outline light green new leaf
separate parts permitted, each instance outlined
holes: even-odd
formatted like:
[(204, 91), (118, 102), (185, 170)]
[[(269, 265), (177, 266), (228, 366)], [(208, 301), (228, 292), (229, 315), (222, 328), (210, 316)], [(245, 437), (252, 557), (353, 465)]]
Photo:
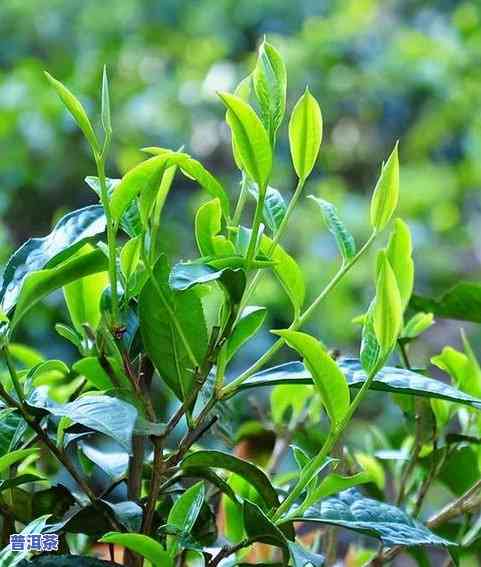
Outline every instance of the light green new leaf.
[(289, 390), (289, 385), (278, 385), (273, 388), (270, 398), (271, 416), (274, 423), (280, 426), (284, 421), (284, 417), (288, 409), (291, 409), (291, 419), (297, 419), (300, 415), (306, 404), (307, 400), (313, 396), (313, 388), (308, 385), (297, 385), (295, 395), (292, 395), (292, 390)]
[(307, 87), (304, 93), (296, 104), (292, 112), (289, 124), (289, 137), (291, 154), (294, 168), (299, 179), (305, 180), (310, 174), (314, 166), (317, 159), (322, 139), (322, 117), (320, 108), (316, 100), (310, 93)]
[(121, 270), (127, 282), (129, 279), (136, 270), (139, 263), (143, 236), (138, 236), (127, 241), (120, 253), (120, 262)]
[(106, 67), (104, 64), (102, 80), (101, 101), (101, 119), (103, 128), (106, 134), (109, 135), (112, 133), (111, 117), (110, 104), (109, 86)]
[[(248, 75), (248, 76), (241, 80), (234, 91), (234, 95), (238, 97), (248, 104), (251, 95), (252, 87), (252, 75)], [(238, 169), (241, 170), (243, 169), (242, 162), (237, 149), (234, 137), (232, 135), (232, 150), (235, 163)], [(228, 110), (225, 117), (227, 122), (227, 116)]]
[(356, 245), (353, 237), (339, 217), (336, 208), (329, 202), (311, 195), (308, 197), (319, 204), (325, 222), (328, 229), (334, 236), (339, 250), (344, 261), (350, 260), (356, 254)]
[(82, 375), (86, 378), (99, 390), (110, 390), (113, 386), (112, 382), (109, 376), (102, 366), (98, 358), (93, 356), (89, 357), (86, 357), (79, 360), (73, 364), (72, 369), (80, 375)]
[(155, 192), (159, 189), (161, 180), (169, 152), (164, 152), (163, 154), (153, 157), (142, 162), (133, 168), (124, 175), (112, 194), (110, 205), (112, 217), (115, 222), (119, 222), (124, 212), (137, 195), (145, 191), (151, 192)]
[(9, 467), (22, 460), (33, 455), (39, 455), (39, 448), (33, 448), (31, 449), (27, 449), (12, 451), (5, 455), (0, 458), (0, 474), (6, 471)]
[(305, 300), (305, 285), (302, 272), (296, 261), (277, 243), (272, 253), (273, 240), (263, 234), (260, 245), (260, 251), (274, 261), (273, 271), (287, 294), (294, 308), (295, 317), (299, 314)]
[(197, 244), (199, 251), (202, 256), (231, 256), (235, 254), (235, 248), (232, 242), (226, 239), (225, 236), (219, 234), (222, 226), (222, 213), (220, 200), (217, 198), (206, 203), (199, 208), (195, 218), (195, 232)]
[(383, 166), (372, 197), (370, 211), (371, 224), (374, 229), (378, 231), (383, 230), (391, 218), (397, 206), (399, 195), (399, 170), (398, 145), (397, 142), (394, 148), (386, 163)]
[(413, 339), (420, 335), (434, 324), (434, 317), (432, 313), (419, 312), (414, 315), (405, 325), (403, 330), (402, 337), (409, 339)]
[(57, 93), (62, 102), (73, 117), (82, 131), (94, 152), (99, 154), (101, 150), (96, 136), (86, 112), (77, 98), (59, 81), (54, 78), (47, 72), (45, 72), (46, 77)]
[(20, 293), (18, 297), (17, 304), (11, 326), (13, 330), (27, 312), (32, 307), (43, 298), (50, 293), (70, 283), (86, 276), (100, 272), (104, 272), (107, 268), (107, 259), (104, 253), (98, 249), (74, 258), (52, 268), (33, 272), (25, 279)]
[(145, 558), (155, 567), (173, 567), (173, 561), (162, 545), (155, 540), (145, 535), (132, 533), (109, 532), (98, 541), (109, 544), (115, 544), (126, 548), (140, 555)]
[(350, 405), (350, 398), (349, 391), (346, 379), (344, 375), (330, 355), (314, 337), (297, 331), (283, 330), (274, 333), (284, 338), (291, 348), (295, 349), (304, 359), (305, 365), (311, 373), (315, 384), (321, 396), (324, 405), (331, 421), (331, 426), (334, 427), (343, 419)]
[(376, 295), (373, 314), (373, 325), (376, 338), (383, 354), (389, 353), (395, 345), (401, 329), (402, 321), (402, 306), (401, 299), (395, 275), (387, 256), (386, 251), (379, 251), (378, 262), (378, 273), (376, 285)]
[[(192, 529), (200, 512), (204, 500), (205, 494), (204, 484), (202, 481), (197, 483), (188, 489), (176, 500), (169, 513), (167, 523), (169, 525), (177, 528), (188, 534)], [(174, 558), (179, 550), (179, 545), (176, 536), (167, 536), (167, 550), (170, 556)]]
[(283, 119), (285, 113), (287, 81), (287, 74), (284, 62), (279, 52), (270, 44), (264, 40), (260, 47), (256, 66), (253, 73), (253, 84), (255, 93), (260, 105), (262, 120), (267, 130), (272, 146), (274, 146), (276, 133)]
[(229, 362), (234, 355), (249, 339), (255, 335), (262, 325), (265, 319), (267, 312), (265, 307), (252, 306), (246, 308), (229, 338), (227, 344), (226, 362)]
[[(63, 289), (65, 299), (72, 323), (77, 332), (82, 333), (83, 324), (88, 324), (94, 329), (96, 329), (101, 317), (100, 302), (101, 294), (108, 284), (109, 280), (107, 271), (96, 273), (77, 279), (66, 285)], [(77, 254), (78, 258), (82, 255), (93, 251), (93, 246), (87, 245)]]
[(240, 98), (228, 93), (218, 93), (228, 110), (226, 119), (232, 131), (237, 153), (243, 167), (248, 175), (258, 184), (261, 194), (266, 190), (272, 167), (272, 152), (268, 134), (262, 123), (252, 107)]
[(399, 218), (395, 220), (393, 233), (392, 231), (386, 251), (389, 262), (394, 272), (398, 286), (403, 310), (406, 308), (412, 293), (414, 281), (414, 264), (412, 258), (412, 241), (410, 231), (408, 225)]
[[(195, 181), (213, 197), (220, 200), (222, 211), (227, 223), (230, 221), (230, 207), (228, 195), (221, 184), (201, 163), (185, 153), (181, 152), (170, 152), (169, 150), (168, 155), (167, 167), (178, 166), (186, 177)], [(166, 155), (166, 150), (162, 148), (149, 147), (142, 150), (150, 154), (157, 155)]]

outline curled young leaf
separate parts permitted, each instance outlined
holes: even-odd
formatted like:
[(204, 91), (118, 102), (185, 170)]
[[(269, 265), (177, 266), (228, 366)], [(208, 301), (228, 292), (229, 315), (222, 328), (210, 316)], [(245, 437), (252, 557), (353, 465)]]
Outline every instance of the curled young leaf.
[(110, 102), (109, 86), (106, 67), (104, 64), (102, 79), (101, 102), (101, 119), (103, 128), (106, 134), (110, 135), (112, 132)]
[(292, 112), (289, 124), (289, 137), (292, 160), (296, 173), (299, 179), (305, 180), (310, 174), (316, 162), (322, 139), (322, 117), (320, 108), (316, 100), (307, 87), (304, 93), (296, 104)]
[(397, 142), (394, 148), (386, 163), (383, 166), (372, 197), (370, 211), (371, 224), (374, 230), (379, 231), (383, 230), (388, 223), (397, 206), (399, 195), (399, 170), (398, 145)]

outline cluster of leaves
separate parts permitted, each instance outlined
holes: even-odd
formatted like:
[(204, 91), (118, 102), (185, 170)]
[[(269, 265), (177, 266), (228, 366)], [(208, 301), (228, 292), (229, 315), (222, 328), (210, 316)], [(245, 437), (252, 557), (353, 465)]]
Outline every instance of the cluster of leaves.
[[(476, 484), (425, 526), (416, 519), (428, 490), (445, 463), (451, 448), (478, 440), (481, 372), (466, 338), (466, 354), (447, 349), (433, 361), (454, 376), (454, 385), (444, 384), (410, 368), (407, 347), (432, 324), (433, 314), (421, 312), (405, 318), (415, 282), (410, 229), (400, 218), (394, 222), (386, 246), (378, 251), (374, 275), (375, 294), (362, 317), (362, 337), (359, 359), (336, 357), (319, 339), (301, 330), (315, 311), (389, 227), (399, 199), (399, 168), (397, 144), (382, 167), (370, 201), (371, 236), (359, 247), (331, 203), (313, 198), (339, 248), (340, 269), (306, 308), (303, 271), (280, 243), (319, 154), (322, 138), (322, 115), (318, 104), (307, 88), (292, 110), (288, 126), (292, 163), (299, 182), (287, 205), (280, 191), (269, 185), (279, 129), (286, 111), (287, 70), (278, 51), (264, 40), (254, 70), (233, 93), (219, 92), (232, 134), (232, 154), (242, 177), (235, 210), (222, 183), (197, 160), (183, 151), (154, 147), (144, 149), (149, 157), (117, 180), (106, 178), (105, 165), (112, 137), (108, 79), (104, 69), (101, 94), (101, 118), (104, 136), (101, 142), (82, 105), (66, 87), (47, 74), (49, 81), (89, 142), (98, 176), (85, 179), (101, 203), (67, 214), (46, 238), (29, 240), (8, 260), (0, 293), (2, 307), (1, 348), (6, 370), (0, 386), (1, 410), (0, 504), (4, 539), (23, 523), (25, 534), (46, 531), (60, 534), (62, 550), (84, 557), (56, 559), (66, 565), (97, 565), (88, 556), (96, 542), (126, 549), (126, 564), (227, 566), (248, 563), (257, 557), (266, 564), (302, 567), (330, 564), (338, 549), (330, 525), (377, 538), (389, 549), (373, 558), (378, 564), (403, 548), (437, 545), (455, 547), (454, 539), (477, 537), (476, 525), (456, 535), (431, 531), (453, 517), (472, 511)], [(342, 451), (344, 433), (369, 390), (392, 391), (407, 416), (417, 415), (416, 437), (407, 439), (397, 457), (413, 452), (406, 465), (392, 471), (397, 491), (396, 506), (383, 495), (385, 470), (372, 454)], [(253, 456), (199, 447), (207, 431), (223, 421), (228, 400), (243, 392), (272, 385), (270, 423), (277, 437), (270, 461), (264, 465)], [(170, 265), (159, 232), (164, 204), (177, 174), (193, 179), (210, 197), (195, 215), (195, 236), (200, 257)], [(78, 350), (78, 360), (70, 366), (60, 360), (45, 360), (13, 339), (26, 313), (39, 301), (62, 288), (72, 325), (57, 324), (56, 331)], [(248, 368), (230, 380), (230, 366), (240, 348), (262, 328), (267, 308), (252, 304), (259, 280), (271, 271), (293, 306), (290, 327), (273, 331), (278, 339)], [(305, 424), (322, 430), (320, 445), (313, 449), (292, 440)], [(2, 565), (41, 564), (45, 558), (13, 553), (7, 546), (0, 555)], [(157, 398), (162, 389), (169, 389), (178, 400), (178, 408), (163, 421)], [(316, 540), (309, 542), (296, 526), (326, 526), (323, 556)], [(302, 360), (265, 369), (275, 354), (287, 344)], [(289, 474), (277, 474), (278, 461), (290, 446), (297, 466)], [(447, 426), (455, 415), (462, 429), (452, 443)], [(245, 226), (247, 200), (255, 200), (254, 216)], [(385, 366), (398, 348), (401, 367)], [(413, 496), (412, 515), (399, 507)], [(174, 436), (185, 423), (181, 439)]]

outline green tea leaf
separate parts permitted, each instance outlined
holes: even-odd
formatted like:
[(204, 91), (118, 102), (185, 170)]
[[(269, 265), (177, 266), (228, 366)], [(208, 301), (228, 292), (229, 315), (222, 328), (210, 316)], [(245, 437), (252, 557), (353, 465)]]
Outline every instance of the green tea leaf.
[(305, 285), (302, 272), (294, 259), (277, 243), (272, 253), (271, 253), (273, 242), (269, 237), (263, 235), (261, 240), (260, 249), (261, 252), (272, 259), (276, 263), (273, 268), (274, 273), (290, 300), (293, 306), (295, 316), (299, 315), (301, 309), (304, 303), (305, 295)]
[(394, 229), (390, 237), (386, 251), (386, 255), (393, 270), (397, 282), (403, 310), (406, 308), (412, 293), (414, 281), (414, 264), (412, 258), (412, 241), (409, 228), (406, 223), (399, 218), (395, 220)]
[(99, 358), (92, 356), (83, 358), (75, 362), (72, 367), (74, 371), (88, 379), (98, 390), (109, 390), (114, 386), (109, 376), (100, 363)]
[(452, 319), (481, 323), (481, 285), (470, 282), (460, 282), (447, 291), (438, 298), (430, 298), (414, 294), (411, 299), (410, 306), (417, 311), (427, 311), (433, 313), (435, 317), (441, 318)]
[(270, 397), (271, 416), (274, 424), (280, 425), (284, 423), (284, 418), (287, 410), (291, 409), (291, 419), (297, 419), (301, 414), (308, 400), (313, 396), (314, 392), (312, 387), (307, 385), (303, 386), (299, 384), (296, 389), (296, 396), (291, 396), (292, 392), (289, 391), (289, 385), (280, 384), (274, 387)]
[(427, 313), (421, 312), (414, 315), (405, 325), (402, 334), (402, 338), (411, 339), (415, 338), (431, 327), (434, 323), (434, 318), (432, 313)]
[(102, 79), (101, 102), (101, 119), (103, 128), (106, 134), (109, 135), (112, 133), (111, 115), (110, 107), (110, 103), (109, 86), (106, 67), (104, 64), (103, 71)]
[(106, 224), (105, 217), (102, 206), (92, 205), (69, 213), (59, 220), (49, 235), (41, 238), (33, 238), (28, 240), (10, 257), (5, 268), (0, 293), (1, 308), (7, 313), (15, 306), (18, 295), (25, 279), (30, 273), (48, 267), (52, 267), (72, 256), (82, 245), (105, 232)]
[(374, 230), (379, 231), (383, 230), (388, 223), (397, 206), (399, 197), (399, 172), (398, 145), (397, 142), (394, 148), (386, 163), (383, 166), (372, 197), (370, 212), (371, 224)]
[(289, 559), (289, 554), (287, 540), (282, 532), (264, 513), (258, 505), (245, 499), (243, 508), (244, 524), (245, 530), (249, 539), (277, 547), (281, 548), (283, 553), (285, 563), (287, 566)]
[(375, 302), (373, 301), (369, 307), (368, 311), (365, 316), (362, 331), (360, 354), (360, 360), (365, 371), (369, 374), (375, 374), (378, 369), (384, 364), (384, 356), (374, 330), (374, 310)]
[(45, 74), (48, 80), (55, 90), (60, 99), (72, 116), (88, 141), (92, 149), (96, 154), (100, 154), (101, 150), (100, 146), (87, 114), (79, 101), (61, 82), (57, 80), (45, 71)]
[(272, 152), (268, 135), (262, 123), (252, 108), (240, 98), (228, 93), (218, 93), (221, 99), (227, 108), (227, 121), (231, 129), (239, 159), (246, 172), (259, 186), (261, 193), (266, 190), (272, 167)]
[(142, 236), (138, 236), (127, 241), (122, 248), (120, 255), (120, 266), (123, 274), (127, 282), (135, 272), (139, 263), (142, 244)]
[(252, 79), (255, 93), (260, 105), (262, 120), (268, 133), (272, 146), (274, 146), (276, 133), (283, 119), (285, 113), (287, 81), (287, 74), (284, 62), (279, 52), (270, 44), (264, 40), (260, 47), (256, 66), (253, 73)]
[[(75, 280), (64, 286), (63, 290), (66, 303), (72, 323), (77, 332), (82, 334), (84, 324), (88, 324), (94, 329), (96, 329), (101, 318), (100, 303), (101, 294), (108, 285), (109, 279), (107, 271), (95, 273)], [(78, 253), (77, 257), (93, 251), (92, 247), (88, 244)]]
[(31, 449), (25, 449), (21, 450), (13, 451), (1, 457), (0, 458), (0, 474), (4, 473), (7, 469), (16, 463), (23, 460), (28, 457), (35, 455), (39, 456), (39, 448), (33, 448)]
[(276, 492), (266, 474), (260, 469), (251, 463), (227, 453), (219, 451), (199, 450), (189, 455), (179, 464), (182, 469), (205, 467), (218, 468), (228, 470), (243, 478), (252, 485), (263, 499), (268, 507), (277, 507), (280, 503)]
[[(186, 153), (169, 151), (167, 157), (167, 167), (178, 166), (187, 177), (194, 180), (213, 197), (219, 199), (223, 214), (228, 223), (230, 220), (230, 206), (228, 196), (220, 182), (198, 161), (194, 159)], [(162, 148), (150, 147), (142, 150), (150, 154), (161, 156), (166, 155), (166, 151)]]
[(162, 545), (155, 540), (143, 534), (113, 532), (109, 532), (100, 539), (100, 543), (115, 544), (129, 549), (145, 558), (155, 567), (173, 567), (173, 561)]
[(322, 115), (318, 104), (316, 100), (310, 93), (308, 87), (296, 104), (292, 112), (289, 124), (289, 138), (292, 160), (294, 168), (299, 179), (305, 180), (310, 174), (314, 166), (317, 159), (322, 139)]
[[(138, 194), (145, 192), (156, 194), (159, 188), (169, 154), (171, 153), (167, 152), (143, 161), (125, 174), (113, 192), (110, 203), (110, 207), (113, 220), (118, 223), (126, 210)], [(143, 222), (147, 221), (144, 215)]]
[(293, 519), (309, 523), (335, 525), (367, 535), (378, 538), (387, 546), (401, 545), (405, 546), (428, 545), (453, 545), (449, 541), (436, 535), (416, 520), (407, 515), (404, 511), (391, 505), (365, 497), (356, 490), (352, 489), (325, 500), (307, 510), (301, 517)]
[(22, 288), (17, 300), (17, 304), (11, 324), (12, 330), (16, 327), (25, 314), (39, 301), (52, 292), (63, 287), (68, 284), (79, 279), (96, 273), (103, 272), (107, 269), (107, 259), (103, 252), (99, 250), (95, 250), (69, 260), (53, 268), (41, 270), (37, 272), (31, 272), (23, 282)]
[[(287, 206), (284, 199), (279, 191), (271, 186), (267, 186), (263, 210), (263, 219), (266, 224), (273, 233), (276, 233), (280, 226), (287, 212)], [(250, 193), (255, 199), (257, 202), (258, 196), (258, 186), (254, 183), (248, 183), (248, 189)]]
[[(139, 309), (140, 327), (145, 348), (161, 377), (181, 401), (190, 392), (193, 382), (195, 369), (202, 361), (206, 352), (208, 342), (207, 331), (201, 303), (194, 290), (187, 290), (180, 293), (174, 293), (169, 285), (170, 270), (165, 256), (160, 256), (154, 268), (154, 281), (151, 277), (144, 286), (139, 299)], [(192, 358), (197, 362), (194, 366)]]
[[(252, 90), (252, 75), (248, 75), (248, 76), (241, 80), (234, 91), (234, 95), (238, 97), (248, 104), (249, 102)], [(238, 169), (241, 170), (243, 169), (242, 162), (238, 151), (236, 147), (235, 139), (236, 138), (232, 137), (232, 150), (235, 163)], [(227, 111), (226, 116), (226, 122), (227, 120), (227, 115), (229, 111)]]
[(325, 559), (323, 555), (315, 553), (311, 551), (306, 549), (300, 545), (294, 542), (288, 542), (288, 545), (292, 561), (293, 567), (321, 567), (324, 565)]
[(339, 250), (344, 261), (350, 260), (356, 254), (356, 247), (354, 239), (339, 217), (336, 209), (332, 204), (324, 200), (311, 195), (308, 197), (319, 204), (325, 222), (328, 229), (334, 236)]
[[(400, 368), (390, 367), (385, 367), (378, 371), (371, 385), (372, 390), (415, 396), (441, 399), (467, 405), (481, 410), (481, 399), (476, 398), (438, 380), (426, 377), (420, 373)], [(275, 386), (279, 384), (313, 384), (312, 375), (301, 362), (289, 362), (257, 373), (240, 385), (240, 390), (266, 386)], [(367, 375), (358, 359), (350, 358), (342, 358), (337, 361), (339, 367), (346, 377), (349, 387), (360, 388), (367, 379)]]
[(243, 311), (242, 315), (229, 338), (227, 342), (226, 362), (229, 362), (238, 350), (251, 338), (255, 335), (262, 325), (265, 319), (267, 312), (266, 307), (251, 306), (253, 307), (248, 307)]
[(395, 275), (385, 252), (381, 251), (379, 254), (379, 267), (376, 285), (376, 296), (373, 313), (373, 325), (376, 337), (384, 356), (392, 350), (400, 333), (402, 322), (402, 304), (398, 286)]
[[(175, 502), (169, 513), (167, 523), (182, 530), (187, 533), (191, 531), (197, 519), (204, 501), (205, 493), (203, 482), (198, 482), (183, 493)], [(172, 536), (167, 536), (167, 550), (170, 556), (174, 558), (179, 550), (179, 546), (176, 538)]]
[(235, 248), (232, 242), (228, 240), (225, 236), (219, 234), (222, 227), (222, 213), (220, 200), (217, 198), (204, 204), (198, 209), (195, 220), (195, 230), (197, 245), (202, 256), (231, 256), (235, 254)]
[(320, 394), (324, 405), (331, 421), (331, 427), (333, 428), (342, 421), (350, 405), (350, 398), (348, 386), (344, 375), (335, 362), (327, 352), (315, 338), (307, 334), (295, 331), (286, 330), (274, 332), (284, 338), (289, 345), (303, 356), (305, 363), (311, 374), (315, 384)]
[[(10, 545), (9, 545), (0, 551), (0, 565), (3, 567), (15, 567), (25, 559), (29, 557), (32, 553), (30, 550), (26, 549), (20, 552), (11, 551)], [(20, 533), (26, 538), (32, 534), (40, 534), (44, 532), (46, 527), (47, 521), (50, 517), (50, 515), (46, 515), (39, 517), (29, 523)]]

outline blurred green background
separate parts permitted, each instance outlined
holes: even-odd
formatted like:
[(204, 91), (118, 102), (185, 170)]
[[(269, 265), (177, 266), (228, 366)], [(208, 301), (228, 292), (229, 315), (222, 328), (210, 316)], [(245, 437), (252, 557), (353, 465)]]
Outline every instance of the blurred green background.
[[(45, 68), (80, 97), (92, 118), (99, 123), (99, 89), (102, 66), (107, 63), (111, 82), (114, 141), (107, 174), (115, 178), (143, 158), (139, 148), (157, 144), (175, 149), (182, 145), (222, 179), (234, 200), (240, 179), (231, 159), (230, 138), (216, 90), (232, 90), (254, 65), (256, 48), (264, 34), (285, 55), (288, 71), (288, 106), (290, 110), (307, 83), (322, 107), (325, 129), (319, 162), (305, 191), (333, 201), (360, 243), (368, 234), (368, 201), (381, 166), (396, 140), (400, 139), (401, 199), (399, 214), (408, 221), (415, 239), (416, 290), (435, 294), (463, 278), (476, 280), (479, 275), (481, 197), (481, 4), (476, 1), (434, 0), (298, 0), (290, 3), (277, 0), (102, 0), (2, 0), (0, 9), (0, 213), (3, 219), (0, 237), (2, 260), (27, 237), (44, 235), (61, 213), (96, 201), (82, 179), (95, 172), (85, 141), (42, 75)], [(372, 294), (372, 258), (362, 263), (319, 311), (309, 327), (328, 344), (355, 353), (360, 333), (350, 320), (365, 309)], [(284, 245), (303, 264), (310, 298), (314, 297), (337, 267), (335, 243), (322, 224), (318, 208), (305, 198), (293, 219)], [(172, 259), (193, 257), (192, 212), (207, 196), (179, 178), (170, 198), (164, 220), (165, 247)], [(50, 330), (54, 322), (66, 319), (61, 294), (34, 310), (24, 326), (22, 336), (49, 355), (61, 354), (66, 344)], [(295, 186), (284, 124), (279, 141), (273, 184), (288, 198)], [(419, 363), (439, 351), (442, 344), (458, 342), (457, 324), (438, 323), (427, 335), (425, 346), (418, 348)], [(273, 293), (275, 282), (265, 279), (257, 300), (271, 306), (271, 326), (280, 327), (289, 322), (289, 308), (281, 293)], [(262, 351), (271, 339), (267, 331), (245, 350), (240, 366)]]

